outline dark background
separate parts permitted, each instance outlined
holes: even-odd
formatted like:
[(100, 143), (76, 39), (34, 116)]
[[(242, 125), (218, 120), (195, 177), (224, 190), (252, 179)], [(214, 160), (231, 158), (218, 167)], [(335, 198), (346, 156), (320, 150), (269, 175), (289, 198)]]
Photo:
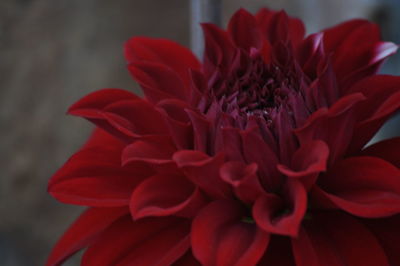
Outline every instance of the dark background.
[[(43, 265), (46, 257), (56, 240), (81, 211), (81, 207), (59, 204), (46, 193), (47, 180), (83, 142), (90, 130), (90, 124), (82, 119), (65, 116), (67, 107), (89, 92), (97, 89), (110, 87), (123, 88), (137, 91), (137, 86), (127, 72), (122, 54), (123, 43), (130, 37), (139, 35), (168, 38), (189, 46), (189, 0), (119, 0), (115, 1), (85, 0), (0, 0), (0, 195), (0, 266)], [(399, 24), (399, 9), (394, 0), (297, 0), (273, 0), (267, 1), (225, 0), (224, 4), (224, 22), (238, 8), (242, 6), (253, 12), (263, 5), (278, 9), (285, 8), (290, 14), (303, 18), (310, 33), (352, 17), (366, 17), (379, 22), (384, 28), (385, 39), (400, 42), (394, 26)], [(381, 137), (398, 134), (399, 121), (392, 121)], [(383, 71), (399, 74), (397, 61), (393, 59)], [(65, 265), (79, 265), (78, 257)]]

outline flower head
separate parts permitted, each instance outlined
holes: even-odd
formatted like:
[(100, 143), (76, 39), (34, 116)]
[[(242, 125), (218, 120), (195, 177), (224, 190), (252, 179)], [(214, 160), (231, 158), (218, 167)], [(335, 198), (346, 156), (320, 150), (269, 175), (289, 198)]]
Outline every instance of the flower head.
[(58, 265), (78, 250), (86, 248), (82, 261), (83, 265), (298, 265), (398, 265), (400, 261), (400, 229), (400, 138), (394, 138), (364, 148), (380, 127), (400, 106), (400, 78), (375, 74), (384, 59), (398, 50), (396, 45), (381, 41), (379, 30), (376, 25), (364, 20), (353, 20), (306, 37), (302, 22), (281, 12), (262, 9), (254, 16), (241, 8), (232, 18), (226, 31), (211, 24), (203, 24), (205, 43), (204, 59), (201, 64), (189, 50), (169, 40), (135, 37), (126, 42), (125, 51), (129, 71), (144, 90), (144, 99), (121, 89), (105, 89), (90, 94), (71, 106), (69, 113), (89, 120), (98, 126), (86, 144), (54, 175), (49, 184), (49, 193), (62, 202), (89, 207), (68, 230), (55, 246), (47, 265)]

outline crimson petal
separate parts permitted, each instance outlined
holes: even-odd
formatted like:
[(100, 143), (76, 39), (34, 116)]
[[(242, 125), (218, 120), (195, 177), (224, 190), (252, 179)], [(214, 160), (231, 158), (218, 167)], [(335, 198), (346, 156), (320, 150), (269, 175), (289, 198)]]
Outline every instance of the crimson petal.
[(78, 109), (82, 113), (84, 110), (101, 109), (105, 107), (109, 104), (115, 102), (125, 100), (135, 100), (140, 98), (128, 91), (120, 89), (103, 89), (98, 91), (93, 92), (84, 97), (74, 104), (69, 108), (68, 113), (74, 114)]
[(220, 173), (222, 180), (232, 185), (234, 192), (239, 199), (246, 203), (253, 203), (264, 191), (258, 179), (257, 172), (257, 165), (253, 163), (254, 164), (247, 165), (242, 162), (235, 162), (231, 161), (224, 164), (220, 169)]
[(368, 156), (377, 157), (383, 159), (400, 168), (400, 137), (389, 139), (374, 144), (370, 146), (369, 146), (362, 151), (361, 151), (360, 155), (364, 156)]
[(186, 150), (182, 150), (177, 152), (173, 155), (173, 159), (176, 163), (183, 171), (187, 177), (191, 181), (202, 189), (208, 194), (213, 197), (218, 198), (223, 198), (227, 197), (231, 194), (231, 190), (228, 184), (221, 179), (219, 174), (220, 168), (224, 162), (224, 158), (223, 154), (219, 154), (214, 157), (210, 157), (202, 152), (196, 151)]
[(268, 232), (295, 237), (297, 236), (299, 228), (305, 214), (307, 207), (307, 195), (303, 185), (296, 180), (289, 180), (286, 185), (285, 194), (288, 198), (287, 200), (291, 206), (290, 209), (285, 209), (287, 208), (282, 200), (274, 194), (269, 194), (260, 196), (255, 203), (252, 210), (253, 216), (257, 224), (264, 230)]
[(206, 202), (205, 198), (199, 190), (190, 182), (182, 176), (172, 175), (156, 175), (145, 180), (137, 187), (132, 195), (130, 209), (133, 217), (137, 219), (149, 216), (163, 216), (176, 215), (186, 217), (193, 217), (197, 212)]
[(344, 155), (350, 143), (353, 133), (350, 129), (354, 127), (356, 116), (354, 108), (362, 101), (366, 98), (360, 93), (355, 93), (343, 97), (328, 109), (322, 108), (317, 111), (310, 116), (303, 127), (295, 130), (297, 136), (298, 136), (300, 144), (307, 143), (312, 140), (322, 140), (328, 145), (330, 152), (329, 164), (331, 164)]
[[(133, 37), (125, 45), (125, 56), (128, 62), (141, 60), (142, 61), (148, 61), (163, 64), (173, 70), (182, 78), (186, 86), (189, 86), (190, 79), (188, 69), (196, 70), (200, 68), (200, 63), (190, 50), (179, 44), (166, 39), (155, 39), (143, 37)], [(179, 60), (175, 59), (179, 58)]]
[(116, 220), (129, 212), (128, 208), (89, 208), (74, 222), (58, 241), (54, 247), (46, 263), (46, 266), (53, 266), (60, 265), (68, 258), (81, 249), (95, 242), (100, 234)]
[(145, 61), (136, 61), (128, 65), (129, 70), (135, 79), (142, 87), (145, 95), (153, 102), (158, 102), (157, 95), (154, 95), (154, 92), (161, 92), (161, 97), (163, 94), (168, 97), (164, 98), (175, 98), (183, 100), (188, 100), (189, 94), (189, 87), (184, 84), (180, 76), (165, 65), (157, 63)]
[(267, 190), (271, 191), (275, 189), (281, 185), (281, 181), (280, 174), (276, 168), (278, 161), (277, 155), (275, 153), (271, 148), (262, 138), (255, 128), (240, 132), (243, 143), (243, 152), (245, 159), (247, 163), (256, 163), (260, 174), (260, 182)]
[(353, 157), (341, 161), (334, 165), (334, 167), (323, 176), (319, 178), (318, 183), (321, 188), (315, 187), (312, 192), (313, 201), (318, 205), (329, 207), (335, 206), (357, 216), (373, 218), (389, 216), (395, 214), (400, 213), (400, 170), (391, 164), (381, 159), (373, 157)]
[[(60, 170), (50, 179), (48, 190), (51, 195), (62, 202), (73, 204), (102, 207), (111, 206), (122, 206), (128, 204), (132, 191), (143, 179), (152, 174), (151, 170), (143, 166), (127, 167), (121, 167), (121, 147), (113, 146), (114, 142), (95, 145), (96, 141), (92, 140), (80, 151), (70, 158)], [(101, 135), (100, 139), (108, 140)], [(93, 137), (97, 138), (98, 133)]]
[(311, 219), (305, 223), (305, 227), (302, 231), (299, 238), (292, 240), (293, 252), (296, 259), (296, 265), (303, 266), (340, 266), (344, 265), (365, 266), (374, 266), (376, 265), (389, 266), (387, 258), (380, 244), (374, 235), (362, 224), (350, 216), (340, 212), (326, 213), (315, 213)]
[(311, 141), (304, 144), (294, 153), (290, 167), (280, 164), (277, 166), (280, 172), (291, 178), (297, 178), (301, 180), (305, 186), (308, 191), (314, 183), (318, 175), (322, 172), (326, 170), (327, 161), (329, 154), (329, 149), (327, 145), (322, 141), (316, 141)]
[(193, 221), (191, 239), (193, 252), (196, 258), (205, 266), (221, 266), (226, 265), (245, 266), (256, 265), (259, 260), (262, 256), (267, 248), (270, 236), (261, 230), (254, 224), (241, 221), (244, 216), (243, 209), (236, 205), (237, 203), (233, 201), (216, 201), (204, 208)]
[(88, 248), (83, 257), (82, 262), (82, 266), (89, 266), (94, 265), (99, 266), (120, 265), (169, 265), (180, 258), (189, 248), (190, 244), (189, 235), (190, 229), (190, 225), (187, 220), (175, 218), (159, 218), (155, 219), (151, 218), (143, 219), (135, 222), (128, 216), (117, 221), (104, 232), (95, 243)]
[(400, 248), (399, 244), (400, 234), (399, 228), (400, 220), (400, 215), (396, 215), (388, 218), (382, 219), (369, 219), (367, 220), (365, 219), (361, 221), (373, 232), (375, 236), (379, 241), (381, 246), (384, 250), (388, 258), (390, 265), (400, 265)]
[(156, 136), (149, 138), (142, 138), (130, 144), (125, 147), (122, 153), (122, 162), (124, 165), (133, 162), (143, 162), (148, 163), (153, 165), (171, 163), (172, 161), (172, 156), (176, 149), (171, 140), (167, 137)]
[(248, 51), (253, 47), (258, 49), (262, 46), (261, 33), (257, 26), (257, 22), (253, 15), (249, 13), (249, 12), (242, 8), (237, 11), (232, 17), (229, 22), (228, 31), (231, 37), (237, 46)]
[(400, 96), (399, 90), (400, 88), (400, 77), (385, 75), (378, 75), (366, 78), (356, 83), (349, 89), (348, 93), (361, 93), (366, 96), (366, 100), (359, 105), (359, 123), (355, 129), (349, 152), (352, 153), (357, 153), (374, 135), (384, 123), (394, 112), (400, 108), (399, 100)]

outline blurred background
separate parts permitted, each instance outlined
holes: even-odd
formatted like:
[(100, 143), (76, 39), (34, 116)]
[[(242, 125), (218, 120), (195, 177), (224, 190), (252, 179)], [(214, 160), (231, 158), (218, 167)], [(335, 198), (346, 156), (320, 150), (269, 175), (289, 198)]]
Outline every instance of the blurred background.
[[(116, 1), (80, 0), (0, 0), (0, 198), (0, 266), (42, 265), (56, 240), (81, 211), (79, 207), (59, 204), (46, 193), (48, 179), (83, 142), (91, 129), (91, 125), (82, 119), (66, 116), (65, 112), (70, 105), (89, 92), (102, 88), (113, 87), (138, 91), (138, 87), (128, 74), (122, 54), (123, 43), (130, 37), (140, 35), (172, 39), (184, 45), (189, 46), (189, 0), (122, 0)], [(349, 18), (362, 17), (373, 20), (382, 26), (384, 39), (400, 43), (400, 32), (396, 27), (400, 22), (400, 0), (224, 0), (223, 5), (224, 25), (231, 14), (241, 6), (253, 12), (263, 6), (278, 9), (286, 9), (288, 13), (304, 20), (309, 32), (317, 31)], [(380, 139), (399, 134), (400, 119), (393, 119), (380, 134)], [(387, 63), (383, 71), (400, 75), (398, 55)], [(75, 257), (68, 265), (79, 265), (79, 258)]]

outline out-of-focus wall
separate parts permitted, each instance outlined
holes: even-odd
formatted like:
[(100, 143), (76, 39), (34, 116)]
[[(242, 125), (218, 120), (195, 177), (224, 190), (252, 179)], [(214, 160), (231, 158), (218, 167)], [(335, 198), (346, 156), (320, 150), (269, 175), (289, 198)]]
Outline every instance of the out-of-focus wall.
[[(67, 226), (82, 211), (79, 207), (60, 204), (46, 194), (46, 183), (52, 173), (81, 145), (91, 128), (88, 122), (64, 115), (69, 105), (90, 91), (108, 87), (118, 87), (137, 91), (138, 88), (127, 72), (122, 54), (122, 44), (131, 36), (140, 35), (169, 38), (185, 45), (189, 43), (188, 0), (122, 0), (116, 1), (80, 0), (0, 0), (0, 191), (0, 266), (42, 265), (52, 245)], [(303, 18), (311, 32), (350, 17), (372, 15), (378, 2), (363, 0), (273, 0), (268, 1), (224, 0), (224, 21), (238, 8), (242, 6), (254, 12), (264, 5), (278, 9), (285, 8), (291, 14)], [(79, 265), (77, 258), (67, 265)]]

